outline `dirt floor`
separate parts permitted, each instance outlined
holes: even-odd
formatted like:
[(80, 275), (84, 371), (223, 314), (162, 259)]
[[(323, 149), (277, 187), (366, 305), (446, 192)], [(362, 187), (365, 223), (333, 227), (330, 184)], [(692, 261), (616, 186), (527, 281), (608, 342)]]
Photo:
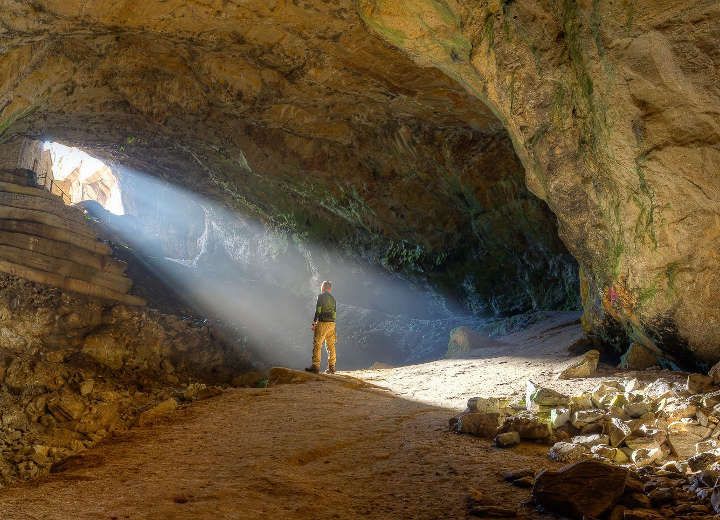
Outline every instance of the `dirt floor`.
[[(157, 425), (138, 428), (92, 450), (43, 481), (17, 486), (0, 492), (0, 508), (3, 520), (50, 519), (343, 519), (347, 518), (408, 519), (466, 518), (467, 498), (474, 488), (504, 504), (514, 506), (527, 499), (529, 493), (502, 482), (498, 470), (552, 465), (544, 456), (545, 448), (532, 445), (512, 451), (502, 451), (479, 439), (449, 433), (446, 427), (450, 411), (406, 400), (385, 393), (342, 384), (342, 379), (257, 389), (232, 389), (220, 396), (183, 408)], [(520, 509), (529, 513), (528, 518), (546, 518), (528, 509)]]
[[(569, 392), (588, 387), (611, 375), (633, 376), (604, 367), (600, 376), (586, 380), (555, 381), (555, 375), (569, 359), (566, 346), (580, 333), (573, 316), (559, 314), (552, 320), (502, 340), (506, 345), (470, 353), (467, 359), (439, 361), (412, 367), (358, 372), (295, 384), (285, 384), (263, 389), (232, 389), (217, 397), (182, 408), (158, 424), (131, 430), (92, 450), (44, 480), (0, 491), (0, 517), (5, 520), (128, 519), (450, 519), (467, 517), (467, 499), (474, 491), (504, 506), (519, 507), (518, 518), (547, 518), (525, 504), (530, 491), (509, 486), (499, 475), (499, 471), (557, 466), (546, 458), (547, 446), (525, 444), (511, 450), (501, 450), (482, 439), (448, 433), (448, 419), (464, 406), (466, 398), (478, 395), (509, 395), (523, 392), (527, 378)], [(350, 375), (387, 387), (390, 391), (373, 388)], [(658, 377), (652, 371), (643, 377)]]

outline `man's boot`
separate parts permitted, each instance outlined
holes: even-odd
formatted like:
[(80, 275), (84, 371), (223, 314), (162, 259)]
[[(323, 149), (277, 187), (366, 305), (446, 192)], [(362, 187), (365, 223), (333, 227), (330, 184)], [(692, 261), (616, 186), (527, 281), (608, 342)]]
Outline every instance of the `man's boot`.
[(318, 366), (312, 365), (311, 367), (305, 368), (305, 371), (313, 373), (317, 373), (316, 374), (320, 372), (320, 370)]
[(326, 369), (326, 374), (335, 374), (336, 370), (334, 365), (329, 365), (327, 371)]

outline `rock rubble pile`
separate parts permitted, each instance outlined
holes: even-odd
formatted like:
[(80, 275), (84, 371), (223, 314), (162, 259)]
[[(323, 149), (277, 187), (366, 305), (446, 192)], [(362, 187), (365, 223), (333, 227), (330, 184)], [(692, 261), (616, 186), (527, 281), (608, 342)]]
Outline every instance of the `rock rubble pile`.
[(75, 295), (3, 274), (0, 283), (0, 487), (18, 480), (31, 480), (61, 467), (64, 460), (93, 445), (113, 433), (136, 424), (143, 425), (176, 408), (180, 403), (211, 396), (221, 391), (215, 384), (231, 383), (250, 362), (216, 339), (207, 325), (145, 309), (132, 308)]
[[(524, 440), (549, 444), (549, 458), (557, 462), (570, 463), (592, 460), (606, 464), (609, 468), (621, 466), (638, 476), (644, 484), (633, 503), (622, 504), (629, 512), (617, 518), (695, 518), (698, 514), (720, 513), (720, 376), (720, 367), (714, 367), (708, 375), (689, 374), (685, 384), (659, 378), (648, 383), (629, 378), (604, 380), (590, 391), (567, 395), (528, 381), (523, 398), (490, 398), (476, 397), (469, 400), (466, 410), (450, 420), (450, 430), (493, 439), (498, 447), (511, 447)], [(629, 511), (662, 507), (672, 516), (656, 516), (650, 511), (641, 515)]]

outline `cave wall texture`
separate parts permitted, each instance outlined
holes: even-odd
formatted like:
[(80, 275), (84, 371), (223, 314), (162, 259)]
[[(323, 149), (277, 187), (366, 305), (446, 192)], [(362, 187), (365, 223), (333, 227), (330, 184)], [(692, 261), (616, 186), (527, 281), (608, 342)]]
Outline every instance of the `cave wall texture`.
[(176, 183), (208, 197), (316, 238), (323, 236), (396, 270), (421, 272), (461, 291), (478, 309), (508, 312), (567, 305), (574, 290), (573, 266), (556, 234), (580, 264), (585, 329), (601, 338), (621, 324), (633, 339), (671, 351), (692, 350), (700, 360), (713, 361), (720, 356), (720, 264), (718, 84), (720, 9), (716, 1), (546, 0), (508, 1), (372, 0), (321, 2), (173, 0), (138, 3), (70, 0), (0, 1), (0, 140), (22, 136), (50, 138)]

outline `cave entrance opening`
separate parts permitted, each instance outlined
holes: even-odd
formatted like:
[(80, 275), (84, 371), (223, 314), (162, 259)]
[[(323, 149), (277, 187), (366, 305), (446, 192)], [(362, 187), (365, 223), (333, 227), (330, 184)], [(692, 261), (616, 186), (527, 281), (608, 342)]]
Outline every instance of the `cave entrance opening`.
[(32, 168), (36, 172), (38, 184), (42, 185), (55, 194), (61, 197), (66, 204), (73, 205), (88, 201), (93, 201), (99, 204), (106, 210), (116, 215), (121, 215), (125, 213), (122, 198), (121, 186), (118, 178), (113, 169), (102, 161), (75, 147), (68, 146), (55, 142), (44, 142), (42, 146), (42, 153), (34, 158)]

